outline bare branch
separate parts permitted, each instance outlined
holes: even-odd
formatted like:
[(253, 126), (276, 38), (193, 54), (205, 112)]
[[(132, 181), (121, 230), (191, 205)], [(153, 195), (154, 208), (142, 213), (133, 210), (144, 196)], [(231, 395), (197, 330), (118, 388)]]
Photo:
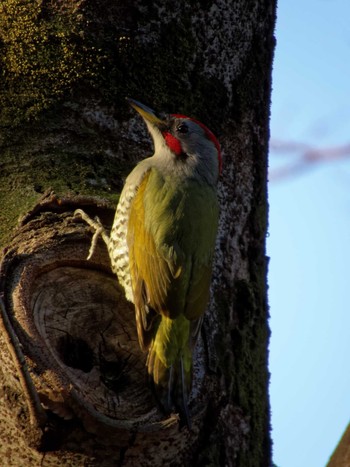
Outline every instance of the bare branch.
[(323, 148), (316, 148), (304, 143), (293, 141), (272, 140), (270, 143), (270, 153), (287, 154), (291, 154), (295, 153), (299, 156), (289, 164), (277, 169), (271, 170), (269, 177), (270, 181), (274, 181), (291, 176), (309, 169), (317, 163), (331, 162), (344, 159), (350, 156), (350, 143), (338, 146)]

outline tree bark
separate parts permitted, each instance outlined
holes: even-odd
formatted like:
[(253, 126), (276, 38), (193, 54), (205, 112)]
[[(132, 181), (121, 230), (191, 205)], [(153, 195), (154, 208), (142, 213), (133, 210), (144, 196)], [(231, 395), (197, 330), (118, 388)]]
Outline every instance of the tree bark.
[[(2, 328), (0, 339), (0, 458), (8, 465), (100, 465), (164, 465), (271, 466), (271, 449), (268, 384), (268, 320), (265, 241), (267, 229), (267, 163), (275, 1), (256, 0), (197, 2), (164, 2), (94, 0), (51, 2), (32, 3), (7, 0), (3, 3), (1, 40), (2, 52), (1, 132), (0, 239), (3, 250), (0, 277)], [(73, 214), (77, 207), (99, 216), (106, 227), (110, 227), (123, 179), (136, 162), (151, 152), (149, 138), (140, 119), (128, 109), (124, 96), (130, 96), (158, 110), (189, 115), (203, 121), (219, 138), (223, 152), (223, 172), (219, 185), (221, 213), (210, 301), (196, 352), (193, 387), (190, 404), (193, 421), (192, 431), (179, 427), (176, 415), (166, 417), (158, 410), (144, 381), (146, 356), (138, 349), (132, 310), (111, 273), (107, 253), (101, 240), (91, 261), (86, 260), (92, 234), (89, 228)], [(23, 94), (12, 93), (15, 85)], [(24, 216), (16, 228), (16, 217)]]
[(349, 448), (350, 436), (350, 425), (348, 425), (345, 430), (335, 449), (330, 458), (327, 464), (327, 467), (342, 467), (350, 464), (350, 452)]

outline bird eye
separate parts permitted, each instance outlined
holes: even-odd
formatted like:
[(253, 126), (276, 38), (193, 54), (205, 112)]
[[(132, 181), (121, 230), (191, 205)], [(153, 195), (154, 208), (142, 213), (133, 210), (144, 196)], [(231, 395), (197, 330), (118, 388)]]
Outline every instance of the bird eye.
[(183, 122), (179, 124), (176, 129), (178, 133), (179, 132), (184, 134), (188, 133), (188, 127), (186, 123)]

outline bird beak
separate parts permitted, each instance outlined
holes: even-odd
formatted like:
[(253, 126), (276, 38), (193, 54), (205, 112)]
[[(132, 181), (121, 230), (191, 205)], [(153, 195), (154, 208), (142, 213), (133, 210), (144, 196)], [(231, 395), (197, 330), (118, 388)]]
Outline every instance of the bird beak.
[(147, 122), (148, 122), (157, 127), (164, 126), (164, 122), (156, 116), (154, 111), (150, 108), (139, 102), (133, 99), (127, 98), (127, 100), (132, 107), (143, 117), (147, 124)]

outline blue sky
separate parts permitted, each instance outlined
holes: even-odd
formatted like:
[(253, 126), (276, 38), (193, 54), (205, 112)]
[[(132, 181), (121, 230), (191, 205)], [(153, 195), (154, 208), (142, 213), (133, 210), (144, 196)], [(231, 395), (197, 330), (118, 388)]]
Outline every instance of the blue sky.
[[(267, 242), (270, 259), (269, 292), (272, 337), (270, 347), (271, 397), (274, 450), (274, 462), (280, 467), (325, 467), (350, 418), (350, 310), (348, 294), (350, 287), (350, 154), (348, 159), (315, 165), (300, 173), (271, 181), (269, 189), (270, 215), (269, 236)], [(273, 140), (304, 143), (320, 149), (350, 144), (350, 0), (279, 0), (276, 35), (277, 41), (273, 77), (271, 135)], [(297, 151), (290, 155), (274, 152), (270, 156), (271, 175), (276, 167), (292, 164), (299, 155)]]

